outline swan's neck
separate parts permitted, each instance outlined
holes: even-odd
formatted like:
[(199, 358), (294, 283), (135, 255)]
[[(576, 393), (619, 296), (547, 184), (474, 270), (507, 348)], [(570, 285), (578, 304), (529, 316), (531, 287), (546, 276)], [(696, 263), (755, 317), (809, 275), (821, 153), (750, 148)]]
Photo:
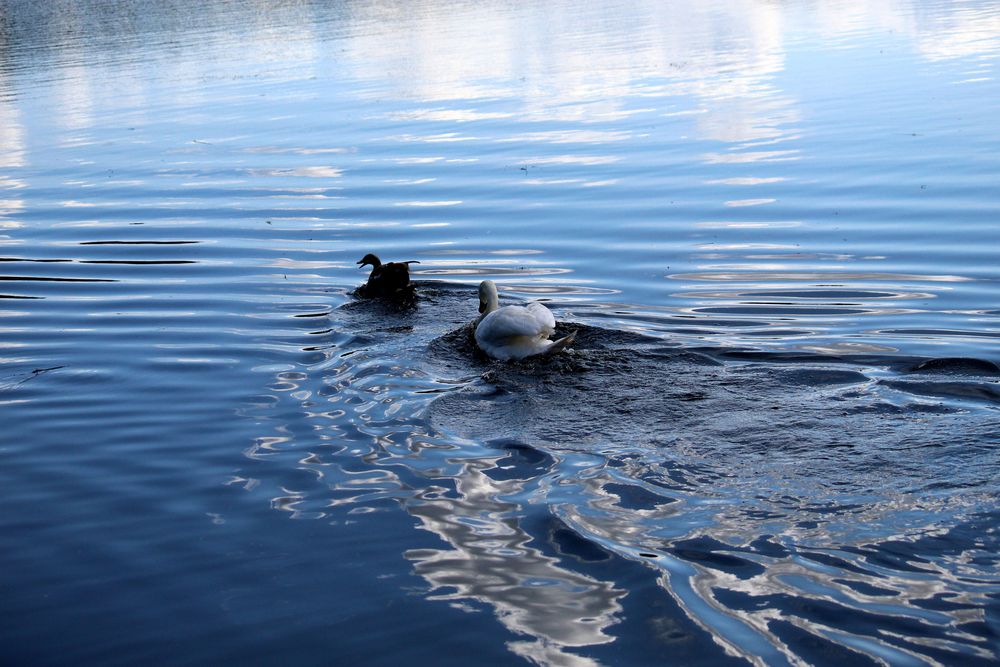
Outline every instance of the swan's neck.
[(487, 295), (486, 306), (483, 314), (485, 315), (498, 309), (499, 307), (498, 299), (498, 295), (494, 292)]
[(485, 305), (476, 322), (477, 325), (490, 313), (498, 309), (499, 308), (498, 297), (497, 293), (493, 292), (485, 294)]
[(498, 297), (497, 293), (491, 292), (486, 295), (486, 299), (485, 308), (482, 313), (483, 317), (499, 308)]

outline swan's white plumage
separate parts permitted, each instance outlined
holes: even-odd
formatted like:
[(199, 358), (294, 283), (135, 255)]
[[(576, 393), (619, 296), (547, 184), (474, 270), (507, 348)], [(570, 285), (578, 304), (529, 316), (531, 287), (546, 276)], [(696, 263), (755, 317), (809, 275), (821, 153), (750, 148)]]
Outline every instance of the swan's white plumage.
[(478, 346), (490, 356), (502, 360), (520, 359), (550, 351), (553, 345), (558, 345), (560, 349), (572, 340), (572, 335), (558, 341), (548, 340), (555, 330), (555, 320), (551, 311), (541, 303), (533, 302), (525, 306), (511, 306), (499, 307), (495, 284), (491, 281), (484, 281), (480, 287), (481, 310), (485, 311), (476, 328), (475, 337)]

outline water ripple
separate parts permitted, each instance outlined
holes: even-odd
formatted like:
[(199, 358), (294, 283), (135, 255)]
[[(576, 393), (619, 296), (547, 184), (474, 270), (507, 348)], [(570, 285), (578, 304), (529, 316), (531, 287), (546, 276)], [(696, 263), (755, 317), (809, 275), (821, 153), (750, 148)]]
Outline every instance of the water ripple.
[[(998, 295), (996, 70), (998, 14), (988, 2), (811, 3), (700, 2), (510, 3), (230, 2), (5, 2), (0, 13), (0, 470), (5, 587), (0, 606), (0, 663), (134, 665), (166, 659), (193, 664), (469, 664), (595, 665), (602, 664), (995, 664), (998, 654)], [(573, 353), (535, 363), (494, 364), (475, 351), (469, 325), (477, 315), (476, 282), (496, 279), (505, 303), (539, 298), (579, 337)], [(354, 299), (365, 252), (390, 260), (416, 259), (417, 301), (401, 306)]]

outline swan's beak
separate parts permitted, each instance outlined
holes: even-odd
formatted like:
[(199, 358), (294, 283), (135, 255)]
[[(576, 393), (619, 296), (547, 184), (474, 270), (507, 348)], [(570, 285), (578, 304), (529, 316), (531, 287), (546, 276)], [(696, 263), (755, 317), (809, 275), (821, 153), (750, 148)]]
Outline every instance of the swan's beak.
[(356, 264), (362, 267), (366, 265), (367, 264), (363, 261), (365, 260), (359, 260)]
[(487, 305), (486, 307), (486, 303), (482, 300), (480, 300), (478, 311), (480, 313), (481, 313), (485, 312)]

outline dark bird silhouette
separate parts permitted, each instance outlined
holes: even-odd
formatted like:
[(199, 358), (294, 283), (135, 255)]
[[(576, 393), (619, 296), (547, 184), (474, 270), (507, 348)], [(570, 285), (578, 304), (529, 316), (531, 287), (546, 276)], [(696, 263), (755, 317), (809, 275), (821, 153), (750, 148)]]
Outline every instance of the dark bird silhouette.
[(383, 264), (376, 255), (369, 253), (356, 263), (363, 267), (368, 265), (373, 266), (366, 284), (359, 289), (359, 293), (365, 297), (388, 298), (407, 298), (413, 296), (413, 289), (409, 274), (409, 263), (420, 263), (415, 260), (400, 262), (391, 262)]

